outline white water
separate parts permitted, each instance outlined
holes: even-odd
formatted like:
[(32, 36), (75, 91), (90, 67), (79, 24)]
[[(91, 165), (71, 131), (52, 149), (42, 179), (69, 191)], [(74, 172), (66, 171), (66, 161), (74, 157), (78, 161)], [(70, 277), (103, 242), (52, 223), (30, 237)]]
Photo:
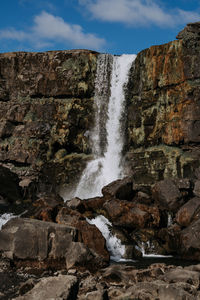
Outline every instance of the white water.
[(15, 217), (12, 213), (5, 213), (1, 215), (0, 216), (0, 231), (2, 227), (4, 224), (5, 224), (11, 219)]
[[(101, 191), (102, 187), (113, 181), (122, 177), (123, 175), (123, 170), (121, 164), (121, 154), (123, 146), (123, 134), (121, 131), (121, 120), (124, 107), (125, 98), (124, 93), (124, 87), (127, 82), (130, 68), (137, 55), (123, 55), (118, 57), (116, 56), (113, 57), (110, 91), (110, 97), (108, 107), (106, 127), (106, 131), (107, 145), (106, 149), (102, 152), (101, 143), (101, 133), (100, 131), (102, 123), (99, 112), (102, 98), (100, 97), (105, 94), (105, 89), (103, 92), (99, 91), (99, 87), (105, 83), (105, 72), (107, 70), (108, 56), (105, 55), (104, 63), (101, 55), (97, 69), (97, 81), (95, 95), (97, 106), (96, 124), (92, 136), (93, 152), (95, 156), (95, 159), (88, 163), (86, 168), (83, 173), (75, 193), (75, 196), (82, 198), (89, 198), (97, 196), (101, 196)], [(103, 61), (104, 67), (100, 66)]]
[[(169, 258), (173, 256), (170, 255), (161, 255), (153, 253), (146, 254), (145, 251), (145, 245), (143, 242), (140, 249), (142, 253), (142, 257), (157, 258)], [(146, 244), (148, 248), (152, 248), (150, 246), (150, 242), (147, 242)]]
[(106, 244), (107, 248), (111, 255), (111, 259), (118, 262), (124, 259), (122, 259), (122, 258), (125, 253), (125, 247), (117, 237), (112, 234), (109, 228), (110, 227), (112, 227), (112, 225), (104, 216), (100, 215), (95, 218), (90, 220), (88, 219), (87, 218), (88, 223), (94, 225), (100, 230), (106, 241)]

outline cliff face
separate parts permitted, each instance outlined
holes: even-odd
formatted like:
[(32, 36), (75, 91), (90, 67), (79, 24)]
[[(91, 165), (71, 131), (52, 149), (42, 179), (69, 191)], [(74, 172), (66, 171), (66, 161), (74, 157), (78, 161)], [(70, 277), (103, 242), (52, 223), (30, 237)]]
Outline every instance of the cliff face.
[[(7, 171), (3, 172), (5, 166), (17, 175), (16, 180), (25, 191), (37, 187), (39, 192), (48, 187), (53, 188), (66, 183), (73, 183), (79, 176), (91, 154), (88, 137), (88, 132), (94, 124), (94, 108), (93, 104), (94, 88), (98, 53), (84, 50), (75, 50), (71, 51), (57, 51), (42, 53), (10, 53), (0, 54), (0, 157), (1, 173), (7, 174)], [(149, 186), (164, 178), (175, 177), (181, 178), (199, 176), (200, 154), (200, 50), (200, 23), (194, 23), (187, 26), (178, 36), (178, 40), (159, 46), (154, 46), (139, 53), (131, 72), (127, 92), (127, 123), (125, 155), (128, 175), (134, 175), (134, 180), (138, 185)]]
[(139, 53), (136, 59), (134, 68), (132, 70), (127, 93), (128, 109), (128, 150), (127, 157), (130, 171), (133, 175), (138, 184), (147, 185), (152, 185), (157, 180), (170, 177), (195, 177), (195, 171), (198, 167), (200, 163), (200, 94), (200, 23), (190, 24), (177, 36), (178, 40), (159, 46), (154, 46)]
[[(73, 51), (64, 51), (40, 53), (10, 53), (0, 54), (0, 164), (10, 168), (13, 172), (17, 174), (22, 186), (27, 186), (34, 182), (39, 182), (39, 190), (43, 190), (41, 185), (50, 184), (52, 187), (70, 181), (70, 177), (80, 174), (90, 153), (89, 145), (86, 132), (91, 128), (93, 120), (93, 105), (94, 83), (96, 68), (96, 53), (91, 51), (75, 50)], [(29, 179), (24, 182), (24, 178)]]

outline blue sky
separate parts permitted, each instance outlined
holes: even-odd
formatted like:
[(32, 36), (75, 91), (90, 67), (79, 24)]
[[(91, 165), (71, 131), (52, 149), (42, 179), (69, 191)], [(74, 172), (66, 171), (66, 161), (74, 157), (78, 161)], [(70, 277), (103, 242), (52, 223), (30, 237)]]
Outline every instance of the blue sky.
[(152, 45), (162, 44), (175, 39), (177, 34), (187, 23), (192, 22), (200, 21), (200, 0), (93, 0), (7, 0), (1, 2), (0, 19), (0, 52), (21, 51), (40, 51), (53, 50), (76, 49), (88, 49), (115, 54), (130, 53), (136, 53)]

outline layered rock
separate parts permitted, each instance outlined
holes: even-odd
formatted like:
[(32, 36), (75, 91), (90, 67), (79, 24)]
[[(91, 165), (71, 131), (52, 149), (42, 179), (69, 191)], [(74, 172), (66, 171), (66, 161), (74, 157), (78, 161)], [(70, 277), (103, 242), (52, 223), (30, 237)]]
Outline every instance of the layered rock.
[(200, 27), (198, 22), (187, 26), (178, 36), (178, 40), (163, 45), (153, 46), (139, 53), (135, 61), (135, 65), (132, 69), (127, 92), (128, 111), (127, 132), (128, 137), (127, 148), (128, 172), (133, 174), (135, 179), (139, 185), (148, 186), (153, 185), (156, 181), (171, 177), (194, 177), (195, 170), (199, 165), (200, 151), (199, 147), (200, 137), (200, 103), (199, 66), (200, 56), (199, 52), (200, 42), (199, 37)]
[(10, 53), (0, 54), (0, 101), (1, 105), (0, 112), (0, 163), (18, 175), (26, 197), (35, 197), (34, 193), (48, 189), (52, 190), (60, 184), (73, 182), (80, 174), (89, 156), (90, 150), (88, 141), (87, 132), (93, 125), (93, 106), (94, 84), (96, 69), (96, 52), (84, 50), (75, 50), (73, 51), (55, 51), (43, 53)]

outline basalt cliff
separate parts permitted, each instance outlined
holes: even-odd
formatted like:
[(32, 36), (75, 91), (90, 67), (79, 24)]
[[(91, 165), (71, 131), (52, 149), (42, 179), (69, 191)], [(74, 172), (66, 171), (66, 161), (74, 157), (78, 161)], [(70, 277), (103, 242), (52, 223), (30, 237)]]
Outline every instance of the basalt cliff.
[[(91, 159), (91, 149), (87, 134), (94, 124), (94, 84), (98, 53), (82, 50), (40, 53), (10, 53), (0, 54), (0, 117), (1, 121), (0, 130), (0, 153), (1, 175), (13, 177), (15, 182), (19, 182), (24, 194), (31, 190), (31, 194), (47, 189), (56, 189), (63, 184), (73, 183), (75, 179), (79, 177), (85, 165), (87, 160)], [(200, 84), (199, 65), (200, 57), (199, 22), (189, 25), (177, 36), (178, 40), (159, 46), (154, 46), (139, 53), (132, 68), (126, 94), (127, 98), (127, 109), (126, 138), (124, 153), (127, 164), (126, 175), (134, 175), (134, 179), (138, 185), (151, 186), (158, 180), (174, 177), (182, 178), (195, 177), (198, 172), (199, 160), (200, 125), (200, 105), (199, 94)], [(13, 174), (9, 173), (4, 167), (8, 168)], [(7, 194), (2, 191), (3, 197)]]
[[(87, 50), (55, 51), (40, 53), (31, 53), (21, 52), (0, 54), (0, 214), (7, 212), (23, 213), (17, 218), (13, 218), (0, 229), (0, 298), (5, 299), (37, 299), (39, 294), (41, 299), (177, 299), (199, 299), (200, 241), (200, 60), (200, 22), (187, 25), (178, 35), (175, 41), (144, 50), (138, 54), (130, 70), (125, 95), (124, 131), (123, 162), (124, 171), (127, 176), (109, 184), (102, 189), (102, 196), (88, 199), (74, 198), (64, 203), (59, 191), (64, 186), (70, 188), (78, 181), (88, 161), (93, 159), (92, 146), (90, 140), (90, 133), (95, 123), (95, 82), (99, 53)], [(140, 260), (142, 256), (150, 254), (172, 255), (188, 262), (183, 266), (168, 265), (162, 262), (142, 268), (134, 261), (133, 265), (109, 265), (110, 258), (113, 254), (100, 231), (91, 221), (97, 216), (109, 220), (109, 230), (124, 246), (123, 258)], [(110, 71), (108, 67), (106, 78), (110, 79)], [(104, 82), (107, 89), (108, 82)]]

